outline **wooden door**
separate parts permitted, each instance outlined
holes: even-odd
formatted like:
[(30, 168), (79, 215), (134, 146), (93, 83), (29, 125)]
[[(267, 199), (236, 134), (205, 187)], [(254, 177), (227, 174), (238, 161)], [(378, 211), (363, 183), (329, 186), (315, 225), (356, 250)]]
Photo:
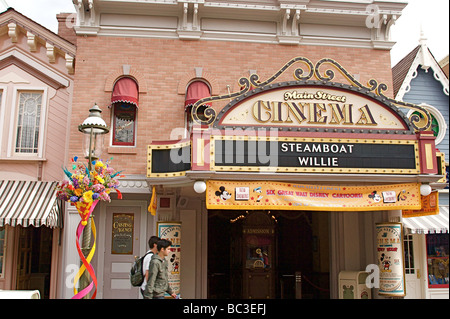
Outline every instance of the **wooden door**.
[(29, 289), (31, 273), (31, 259), (33, 240), (33, 234), (32, 229), (29, 229), (19, 226), (18, 225), (17, 229), (19, 233), (18, 244), (18, 254), (17, 269), (16, 290), (27, 290)]
[(420, 239), (423, 239), (424, 235), (415, 235), (409, 234), (404, 237), (404, 249), (405, 257), (404, 255), (405, 267), (405, 288), (406, 294), (405, 299), (422, 299), (423, 288), (422, 285), (423, 280), (422, 276), (424, 275), (421, 265), (420, 260), (420, 256), (422, 256)]
[(135, 259), (135, 256), (140, 256), (141, 206), (111, 206), (106, 207), (105, 244), (105, 251), (103, 279), (103, 298), (108, 299), (138, 299), (140, 294), (139, 289), (131, 286), (129, 278), (129, 273), (131, 266)]

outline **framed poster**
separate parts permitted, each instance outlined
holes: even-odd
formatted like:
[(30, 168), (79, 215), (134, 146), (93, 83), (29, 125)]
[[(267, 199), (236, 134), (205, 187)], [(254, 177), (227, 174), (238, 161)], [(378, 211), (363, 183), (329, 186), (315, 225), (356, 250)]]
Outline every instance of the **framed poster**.
[(403, 251), (403, 227), (401, 223), (382, 223), (376, 224), (377, 244), (377, 259), (380, 273), (379, 295), (396, 296), (406, 296), (405, 285), (404, 252)]
[[(168, 266), (168, 272), (169, 270), (168, 278), (169, 284), (175, 294), (180, 294), (180, 276), (181, 238), (181, 222), (157, 222), (157, 236), (162, 239), (166, 239), (172, 242), (169, 255), (167, 256)], [(165, 297), (170, 297), (166, 292)]]
[(112, 237), (111, 254), (133, 254), (133, 246), (134, 224), (134, 214), (130, 213), (114, 213), (112, 219)]

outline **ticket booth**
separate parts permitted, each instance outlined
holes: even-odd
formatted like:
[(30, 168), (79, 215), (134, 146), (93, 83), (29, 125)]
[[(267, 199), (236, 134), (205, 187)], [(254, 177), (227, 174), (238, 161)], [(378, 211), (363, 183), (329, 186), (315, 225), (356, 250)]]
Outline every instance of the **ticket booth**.
[(276, 230), (275, 223), (271, 219), (270, 215), (263, 211), (250, 212), (246, 217), (241, 220), (237, 220), (232, 231), (234, 240), (231, 247), (233, 253), (232, 255), (231, 266), (233, 270), (232, 276), (232, 294), (247, 299), (267, 299), (274, 298), (276, 293), (275, 281), (276, 275)]

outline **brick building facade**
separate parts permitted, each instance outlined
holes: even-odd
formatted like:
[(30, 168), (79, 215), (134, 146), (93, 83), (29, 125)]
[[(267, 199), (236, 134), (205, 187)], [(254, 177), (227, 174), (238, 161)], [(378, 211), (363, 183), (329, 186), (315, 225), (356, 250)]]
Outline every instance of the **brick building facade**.
[[(189, 128), (192, 120), (186, 115), (200, 105), (186, 106), (190, 85), (198, 81), (207, 85), (211, 97), (230, 96), (210, 103), (220, 119), (222, 110), (228, 110), (234, 92), (238, 95), (244, 84), (238, 80), (257, 73), (260, 82), (253, 82), (253, 89), (270, 90), (262, 84), (295, 57), (304, 57), (314, 68), (323, 57), (339, 62), (327, 64), (317, 71), (323, 77), (309, 76), (314, 91), (325, 88), (328, 67), (334, 71), (333, 82), (343, 83), (344, 93), (350, 95), (351, 87), (372, 87), (372, 78), (388, 86), (383, 88), (384, 100), (368, 95), (363, 98), (371, 99), (404, 127), (399, 132), (380, 126), (349, 128), (313, 125), (303, 131), (301, 127), (270, 125), (264, 127), (277, 129), (287, 138), (365, 138), (374, 138), (377, 128), (382, 132), (376, 140), (395, 140), (400, 143), (419, 143), (409, 121), (382, 103), (393, 98), (390, 50), (394, 44), (389, 38), (389, 28), (401, 14), (406, 3), (390, 1), (368, 6), (365, 1), (201, 1), (85, 1), (76, 1), (77, 17), (76, 31), (77, 54), (69, 158), (80, 155), (83, 135), (76, 129), (96, 102), (102, 110), (102, 116), (112, 129), (105, 137), (103, 159), (113, 158), (112, 164), (126, 175), (121, 180), (122, 201), (112, 195), (112, 202), (99, 204), (94, 213), (98, 230), (98, 254), (94, 261), (99, 284), (97, 296), (103, 298), (139, 298), (139, 290), (130, 286), (128, 278), (129, 264), (148, 249), (147, 240), (152, 235), (161, 233), (161, 227), (172, 226), (179, 229), (173, 239), (181, 234), (181, 245), (175, 245), (173, 260), (179, 264), (172, 271), (172, 282), (184, 298), (293, 298), (296, 294), (285, 287), (294, 285), (294, 273), (301, 272), (313, 285), (304, 288), (303, 297), (339, 298), (339, 273), (344, 270), (364, 270), (368, 264), (377, 264), (375, 223), (401, 220), (401, 208), (381, 208), (368, 212), (355, 209), (344, 211), (333, 208), (316, 213), (311, 210), (254, 209), (250, 211), (237, 206), (232, 209), (208, 209), (208, 197), (194, 190), (194, 183), (218, 179), (226, 182), (262, 181), (348, 186), (393, 185), (397, 183), (423, 183), (438, 180), (436, 166), (430, 162), (427, 173), (420, 171), (418, 159), (411, 171), (395, 170), (396, 174), (371, 169), (372, 175), (356, 173), (352, 168), (340, 173), (321, 173), (312, 169), (308, 172), (279, 174), (253, 172), (244, 166), (242, 172), (230, 171), (218, 172), (211, 169), (209, 155), (208, 126)], [(160, 147), (167, 150), (182, 144), (189, 148), (189, 169), (177, 173), (153, 174), (151, 150)], [(120, 214), (133, 217), (134, 225), (127, 253), (115, 253), (113, 223)], [(71, 247), (70, 236), (76, 226), (78, 215), (69, 205), (64, 242), (66, 266), (79, 264)], [(245, 255), (248, 229), (261, 229), (275, 235), (267, 237), (270, 243)], [(296, 68), (302, 67), (304, 76), (311, 70), (306, 62), (299, 62), (280, 73), (273, 85), (288, 87)], [(238, 264), (253, 253), (270, 256), (265, 266), (250, 268)], [(153, 190), (158, 196), (158, 207), (155, 217), (147, 212)], [(67, 298), (72, 294), (71, 288), (62, 284), (60, 297)], [(119, 91), (128, 93), (133, 101), (117, 98)], [(268, 279), (255, 283), (248, 279), (262, 274)], [(127, 78), (132, 80), (120, 90), (119, 82)], [(63, 272), (60, 283), (69, 275)], [(287, 256), (296, 256), (291, 264)], [(129, 136), (121, 135), (124, 128)], [(374, 298), (382, 296), (373, 291)], [(250, 96), (256, 91), (248, 90)]]

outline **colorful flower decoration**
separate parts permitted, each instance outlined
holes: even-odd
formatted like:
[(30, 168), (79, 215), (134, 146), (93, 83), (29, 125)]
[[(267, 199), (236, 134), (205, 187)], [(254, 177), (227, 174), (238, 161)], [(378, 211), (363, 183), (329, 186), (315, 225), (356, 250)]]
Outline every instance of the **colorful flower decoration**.
[[(78, 157), (74, 157), (71, 161), (73, 163), (72, 167), (73, 173), (66, 168), (62, 168), (69, 180), (62, 181), (56, 188), (57, 192), (56, 196), (61, 200), (69, 202), (76, 207), (81, 219), (76, 232), (76, 245), (78, 254), (82, 263), (80, 268), (74, 279), (74, 295), (71, 299), (81, 299), (89, 295), (93, 289), (91, 299), (95, 299), (97, 292), (97, 279), (91, 261), (95, 252), (96, 243), (96, 229), (94, 219), (91, 220), (91, 230), (94, 237), (93, 245), (85, 256), (80, 245), (80, 240), (88, 220), (96, 205), (100, 200), (107, 201), (111, 201), (110, 194), (111, 190), (115, 190), (118, 195), (118, 199), (122, 199), (122, 195), (117, 188), (119, 185), (118, 177), (121, 172), (116, 172), (109, 164), (109, 160), (105, 162), (100, 160), (92, 162), (92, 168), (90, 171), (84, 163), (77, 163)], [(77, 283), (87, 270), (91, 283), (78, 292)]]
[(100, 200), (107, 201), (111, 201), (110, 194), (112, 190), (116, 191), (118, 195), (118, 199), (122, 199), (122, 194), (118, 189), (119, 183), (118, 178), (121, 172), (116, 172), (110, 165), (110, 161), (103, 162), (102, 160), (93, 161), (91, 172), (85, 164), (77, 162), (78, 157), (74, 157), (71, 161), (73, 162), (72, 168), (72, 172), (63, 167), (64, 172), (69, 179), (62, 182), (57, 186), (57, 197), (63, 201), (67, 201), (76, 206), (82, 219), (82, 224), (86, 226), (88, 212), (93, 202)]

